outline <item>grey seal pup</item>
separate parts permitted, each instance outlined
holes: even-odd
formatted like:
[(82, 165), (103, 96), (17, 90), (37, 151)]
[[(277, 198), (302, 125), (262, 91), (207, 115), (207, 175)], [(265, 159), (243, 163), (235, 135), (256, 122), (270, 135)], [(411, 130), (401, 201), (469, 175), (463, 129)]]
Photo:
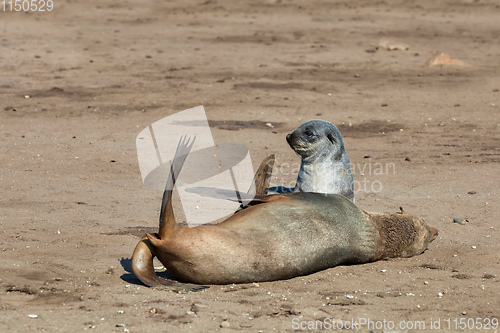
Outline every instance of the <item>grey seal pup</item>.
[(301, 157), (301, 164), (295, 187), (291, 188), (280, 186), (270, 188), (268, 193), (273, 194), (291, 192), (308, 192), (341, 194), (354, 203), (354, 184), (351, 166), (340, 132), (335, 125), (327, 121), (321, 120), (310, 120), (301, 125), (285, 137), (291, 148)]
[[(342, 264), (360, 264), (393, 257), (409, 257), (417, 255), (425, 251), (429, 243), (437, 237), (437, 229), (429, 226), (420, 218), (406, 214), (386, 213), (368, 213), (360, 209), (342, 195), (302, 192), (286, 193), (279, 195), (257, 195), (248, 197), (252, 202), (248, 207), (236, 213), (217, 225), (203, 225), (195, 227), (179, 226), (176, 222), (172, 206), (172, 191), (187, 154), (193, 145), (184, 139), (179, 145), (178, 152), (174, 158), (161, 206), (161, 225), (158, 234), (147, 233), (137, 244), (132, 257), (132, 271), (147, 286), (168, 286), (175, 289), (194, 290), (204, 287), (195, 284), (219, 284), (246, 283), (287, 279), (315, 272)], [(172, 276), (179, 281), (168, 280), (156, 275), (153, 264), (154, 255), (158, 258)], [(269, 177), (269, 173), (264, 170), (263, 177)], [(246, 200), (238, 195), (234, 200)], [(264, 188), (266, 182), (257, 180)]]

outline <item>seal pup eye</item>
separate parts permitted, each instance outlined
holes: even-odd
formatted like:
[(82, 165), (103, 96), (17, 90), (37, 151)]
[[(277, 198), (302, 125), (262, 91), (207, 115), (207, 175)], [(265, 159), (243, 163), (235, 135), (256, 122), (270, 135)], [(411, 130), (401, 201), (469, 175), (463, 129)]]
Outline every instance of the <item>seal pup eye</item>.
[(311, 131), (306, 131), (305, 134), (310, 137), (314, 135), (313, 134)]
[(327, 137), (331, 142), (332, 144), (336, 144), (337, 142), (336, 138), (331, 134), (328, 134)]

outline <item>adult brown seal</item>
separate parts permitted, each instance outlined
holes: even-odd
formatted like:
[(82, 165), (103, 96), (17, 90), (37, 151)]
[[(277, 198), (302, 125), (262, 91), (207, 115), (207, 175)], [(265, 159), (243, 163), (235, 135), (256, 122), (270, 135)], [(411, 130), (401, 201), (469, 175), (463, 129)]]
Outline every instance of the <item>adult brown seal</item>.
[(171, 173), (162, 202), (162, 223), (158, 234), (147, 234), (136, 246), (132, 259), (133, 273), (147, 286), (165, 285), (176, 286), (178, 282), (162, 279), (154, 273), (153, 256), (157, 257), (177, 281), (201, 284), (223, 284), (268, 281), (291, 278), (348, 263), (365, 263), (389, 257), (410, 257), (422, 253), (437, 235), (437, 229), (429, 226), (421, 219), (415, 216), (390, 213), (368, 213), (360, 209), (342, 195), (299, 192), (270, 196), (256, 195), (249, 207), (236, 213), (218, 225), (204, 225), (191, 228), (177, 225), (172, 210), (172, 188), (191, 147), (185, 140), (180, 144), (172, 163)]
[(301, 164), (296, 183), (295, 188), (288, 188), (281, 186), (269, 188), (269, 194), (293, 192), (309, 192), (341, 194), (354, 203), (354, 185), (352, 171), (349, 159), (345, 149), (341, 134), (335, 125), (327, 121), (321, 120), (310, 120), (301, 125), (287, 135), (286, 139), (290, 146), (301, 158)]

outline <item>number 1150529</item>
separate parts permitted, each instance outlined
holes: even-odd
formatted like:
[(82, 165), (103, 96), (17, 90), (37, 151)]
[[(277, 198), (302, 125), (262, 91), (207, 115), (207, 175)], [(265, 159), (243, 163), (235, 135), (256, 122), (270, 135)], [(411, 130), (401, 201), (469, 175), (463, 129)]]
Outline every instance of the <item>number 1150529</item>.
[(52, 0), (0, 0), (0, 11), (21, 12), (19, 11), (29, 12), (27, 11), (37, 12), (52, 11), (54, 7), (54, 4)]

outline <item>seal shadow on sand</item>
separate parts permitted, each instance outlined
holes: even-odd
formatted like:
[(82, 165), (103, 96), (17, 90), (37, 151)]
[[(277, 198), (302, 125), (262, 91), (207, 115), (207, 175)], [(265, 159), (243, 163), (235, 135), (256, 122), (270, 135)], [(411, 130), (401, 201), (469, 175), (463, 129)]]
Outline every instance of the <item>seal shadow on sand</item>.
[[(121, 258), (120, 260), (120, 264), (122, 267), (126, 272), (120, 276), (120, 279), (127, 283), (137, 285), (143, 286), (144, 284), (133, 274), (132, 267), (132, 259), (130, 258)], [(155, 271), (156, 274), (161, 277), (167, 280), (170, 280), (174, 282), (177, 282), (173, 276), (166, 270), (162, 271)]]
[[(120, 276), (121, 280), (127, 283), (137, 285), (144, 285), (133, 273), (132, 268), (132, 260), (130, 257), (126, 258), (120, 258), (120, 264), (126, 273), (125, 273)], [(157, 231), (158, 227), (148, 227), (138, 226), (136, 227), (127, 227), (126, 230), (121, 230), (116, 232), (106, 233), (108, 235), (132, 235), (141, 238), (145, 232), (151, 232), (153, 233)], [(164, 271), (158, 270), (156, 274), (165, 279), (169, 280), (176, 281), (173, 277), (168, 271)], [(158, 266), (162, 265), (159, 261)]]

